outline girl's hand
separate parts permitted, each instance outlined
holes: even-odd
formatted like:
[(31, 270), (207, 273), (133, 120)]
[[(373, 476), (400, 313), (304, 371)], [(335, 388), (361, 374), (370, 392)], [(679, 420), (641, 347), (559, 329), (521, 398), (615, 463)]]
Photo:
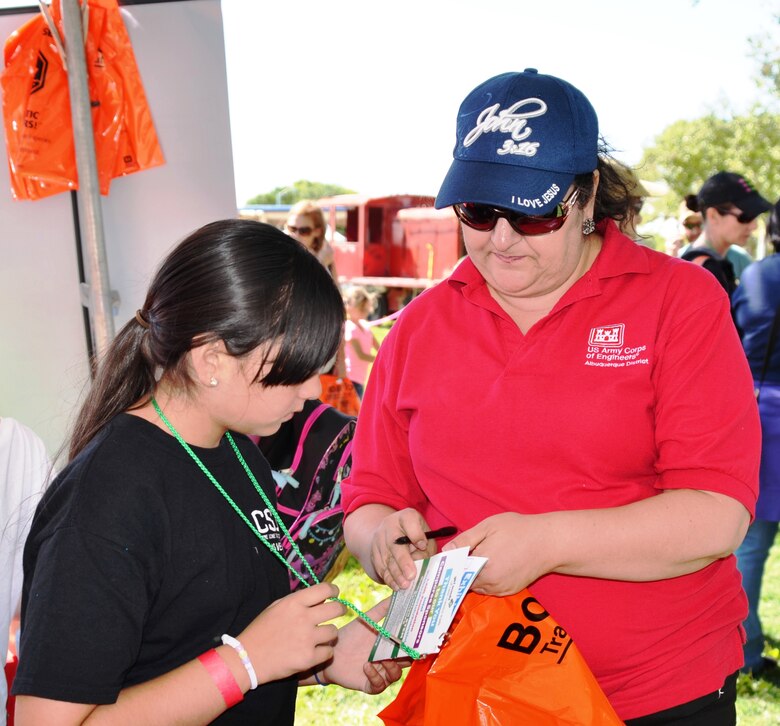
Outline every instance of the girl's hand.
[[(369, 694), (378, 694), (401, 677), (403, 667), (408, 664), (408, 659), (371, 662), (366, 661), (378, 634), (365, 622), (361, 618), (356, 618), (338, 631), (338, 640), (334, 649), (333, 659), (318, 675), (321, 681), (337, 684), (346, 688), (362, 691)], [(390, 598), (386, 598), (368, 611), (369, 617), (378, 622), (385, 616), (389, 606)]]
[(304, 671), (308, 671), (333, 657), (338, 632), (335, 625), (325, 623), (344, 614), (347, 610), (341, 603), (328, 600), (338, 596), (339, 589), (331, 583), (321, 583), (297, 591), (274, 602), (252, 621), (242, 633), (237, 636), (249, 655), (260, 683), (273, 681)]
[[(403, 589), (409, 586), (416, 576), (414, 561), (432, 556), (438, 550), (435, 540), (427, 540), (424, 533), (429, 529), (425, 519), (414, 509), (408, 508), (393, 513), (385, 517), (375, 531), (371, 544), (371, 563), (377, 575), (383, 582), (394, 590)], [(395, 545), (395, 540), (403, 536), (408, 537), (412, 544)]]

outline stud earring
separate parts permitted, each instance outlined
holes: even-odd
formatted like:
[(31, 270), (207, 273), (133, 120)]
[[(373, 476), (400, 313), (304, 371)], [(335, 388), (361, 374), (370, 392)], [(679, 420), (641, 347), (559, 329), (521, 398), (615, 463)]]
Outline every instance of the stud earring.
[(582, 229), (582, 233), (586, 236), (592, 234), (595, 230), (595, 223), (592, 218), (588, 218), (583, 221)]
[(212, 376), (209, 382), (210, 386), (215, 387), (218, 385), (218, 382), (216, 378)]

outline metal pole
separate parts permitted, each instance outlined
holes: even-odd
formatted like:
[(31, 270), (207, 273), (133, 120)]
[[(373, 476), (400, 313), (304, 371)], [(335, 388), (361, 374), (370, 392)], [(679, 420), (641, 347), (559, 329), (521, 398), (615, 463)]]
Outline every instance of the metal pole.
[(62, 12), (66, 58), (76, 161), (79, 184), (78, 194), (83, 253), (86, 262), (85, 273), (94, 349), (98, 358), (105, 352), (114, 335), (111, 294), (105, 248), (103, 221), (86, 65), (81, 9), (79, 0), (62, 0)]

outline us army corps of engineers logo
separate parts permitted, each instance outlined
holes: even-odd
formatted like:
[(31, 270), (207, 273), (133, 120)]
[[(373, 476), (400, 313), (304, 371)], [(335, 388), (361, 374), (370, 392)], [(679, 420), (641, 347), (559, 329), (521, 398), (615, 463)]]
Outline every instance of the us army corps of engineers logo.
[(625, 332), (625, 323), (594, 327), (590, 330), (585, 361), (585, 366), (599, 367), (622, 368), (637, 365), (649, 365), (649, 359), (641, 355), (647, 351), (647, 345), (635, 346), (628, 346), (624, 344)]

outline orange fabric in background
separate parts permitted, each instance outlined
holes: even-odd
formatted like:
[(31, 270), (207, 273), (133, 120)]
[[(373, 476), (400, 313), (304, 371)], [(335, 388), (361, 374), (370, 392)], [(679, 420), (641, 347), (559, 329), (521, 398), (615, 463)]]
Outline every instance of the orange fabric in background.
[(321, 401), (329, 404), (343, 413), (350, 415), (357, 416), (360, 409), (360, 399), (356, 391), (352, 382), (346, 377), (338, 377), (332, 374), (321, 374), (320, 379), (322, 390), (320, 397)]

